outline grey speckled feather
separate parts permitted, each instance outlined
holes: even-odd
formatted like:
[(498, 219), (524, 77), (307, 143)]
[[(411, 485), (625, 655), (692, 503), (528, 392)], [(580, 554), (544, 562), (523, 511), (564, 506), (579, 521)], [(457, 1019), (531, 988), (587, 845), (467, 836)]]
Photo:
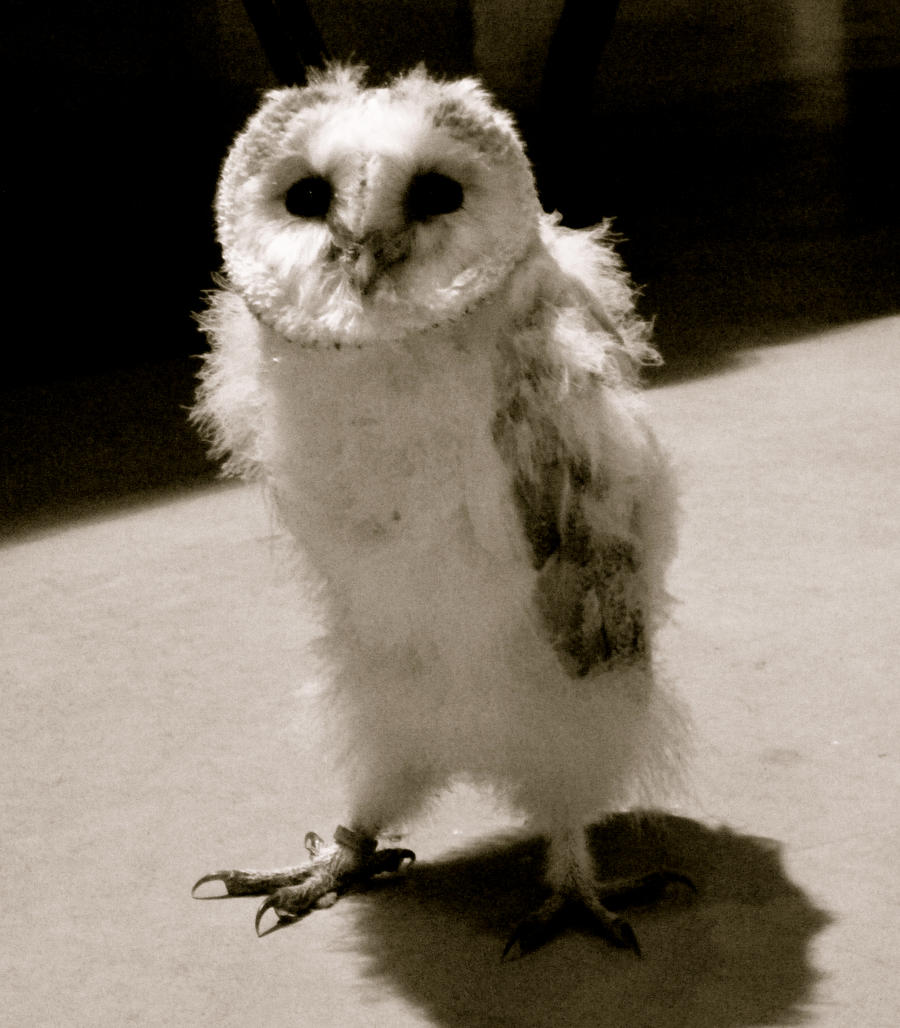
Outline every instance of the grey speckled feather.
[[(587, 501), (602, 502), (608, 488), (599, 471), (592, 472), (587, 456), (570, 451), (555, 424), (540, 409), (537, 385), (539, 377), (526, 371), (504, 383), (501, 403), (493, 424), (493, 437), (513, 476), (514, 499), (521, 526), (530, 548), (534, 567), (539, 571), (534, 598), (550, 640), (564, 669), (572, 677), (584, 677), (593, 670), (643, 659), (646, 648), (638, 579), (639, 557), (631, 540), (615, 535), (604, 535), (593, 529), (585, 507)], [(530, 440), (525, 468), (517, 427), (527, 421)]]

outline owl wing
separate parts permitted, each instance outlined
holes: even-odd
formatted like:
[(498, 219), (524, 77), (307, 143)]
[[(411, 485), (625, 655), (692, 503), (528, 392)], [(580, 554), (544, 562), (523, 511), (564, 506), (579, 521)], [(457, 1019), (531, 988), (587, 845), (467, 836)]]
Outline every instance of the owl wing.
[(573, 447), (552, 422), (532, 412), (522, 415), (532, 421), (533, 454), (507, 447), (501, 438), (501, 451), (507, 450), (516, 514), (537, 574), (534, 601), (546, 634), (565, 670), (574, 677), (582, 677), (597, 668), (640, 659), (645, 655), (645, 592), (640, 576), (640, 539), (634, 535), (639, 512), (636, 496), (611, 496), (612, 486), (602, 467), (595, 467), (580, 448)]
[[(534, 604), (547, 637), (568, 675), (581, 678), (596, 670), (646, 659), (649, 609), (661, 591), (658, 557), (672, 533), (663, 515), (672, 504), (666, 492), (665, 462), (643, 418), (643, 409), (634, 384), (638, 349), (616, 328), (623, 324), (626, 333), (637, 330), (635, 322), (605, 309), (602, 297), (579, 277), (560, 288), (558, 275), (552, 298), (541, 297), (532, 316), (512, 338), (499, 385), (493, 437), (509, 472), (518, 522), (536, 572)], [(645, 333), (639, 345), (647, 350)]]

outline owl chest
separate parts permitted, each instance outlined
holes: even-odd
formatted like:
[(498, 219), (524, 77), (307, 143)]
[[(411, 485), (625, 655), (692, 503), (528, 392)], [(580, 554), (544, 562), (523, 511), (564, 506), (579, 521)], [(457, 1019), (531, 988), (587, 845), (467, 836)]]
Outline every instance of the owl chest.
[(454, 541), (467, 546), (474, 537), (493, 547), (508, 499), (507, 477), (490, 435), (494, 401), (492, 368), (488, 355), (476, 356), (450, 346), (433, 346), (427, 353), (406, 350), (384, 354), (307, 353), (281, 385), (276, 433), (280, 438), (282, 480), (275, 489), (296, 537), (323, 551), (339, 547), (344, 556), (354, 551), (443, 550)]

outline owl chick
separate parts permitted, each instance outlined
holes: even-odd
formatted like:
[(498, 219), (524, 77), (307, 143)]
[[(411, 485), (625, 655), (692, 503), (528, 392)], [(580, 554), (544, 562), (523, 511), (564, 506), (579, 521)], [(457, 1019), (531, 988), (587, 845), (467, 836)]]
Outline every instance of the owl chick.
[(202, 322), (210, 341), (194, 414), (228, 471), (262, 481), (316, 579), (326, 627), (322, 647), (335, 771), (346, 778), (351, 807), (331, 846), (308, 834), (309, 863), (277, 872), (216, 871), (197, 882), (222, 881), (229, 894), (270, 894), (258, 911), (293, 919), (382, 871), (396, 871), (413, 859), (411, 850), (378, 848), (378, 837), (413, 816), (434, 793), (455, 779), (489, 783), (529, 817), (548, 841), (546, 877), (551, 897), (517, 926), (508, 946), (527, 952), (550, 935), (573, 902), (585, 906), (613, 944), (639, 949), (633, 931), (616, 910), (629, 895), (645, 899), (684, 877), (666, 869), (614, 887), (597, 879), (584, 829), (597, 815), (646, 798), (677, 767), (681, 718), (654, 676), (651, 643), (668, 605), (662, 577), (673, 551), (675, 502), (669, 466), (651, 432), (636, 384), (639, 365), (658, 360), (605, 227), (573, 232), (542, 211), (528, 160), (511, 119), (474, 80), (437, 82), (420, 69), (370, 89), (360, 68), (332, 67), (302, 87), (271, 91), (231, 148), (223, 167), (215, 203), (225, 274)]

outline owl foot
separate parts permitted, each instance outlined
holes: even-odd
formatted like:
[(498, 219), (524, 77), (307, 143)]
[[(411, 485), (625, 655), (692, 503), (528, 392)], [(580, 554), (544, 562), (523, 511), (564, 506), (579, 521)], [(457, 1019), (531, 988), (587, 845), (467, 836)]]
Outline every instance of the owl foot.
[(224, 898), (220, 896), (196, 896), (196, 889), (211, 881), (222, 881), (226, 890), (225, 896), (268, 895), (257, 911), (255, 922), (257, 935), (268, 934), (260, 931), (260, 923), (267, 910), (274, 910), (279, 925), (298, 920), (312, 910), (330, 906), (344, 893), (383, 873), (394, 873), (410, 865), (415, 859), (415, 854), (407, 849), (377, 849), (377, 841), (338, 825), (334, 837), (334, 845), (328, 846), (315, 832), (306, 833), (305, 844), (311, 860), (308, 864), (271, 871), (235, 870), (219, 871), (201, 877), (192, 888), (192, 896), (199, 899)]
[(641, 950), (634, 930), (626, 919), (616, 912), (631, 907), (649, 905), (661, 900), (670, 885), (681, 885), (696, 893), (694, 883), (686, 875), (670, 870), (660, 870), (639, 877), (600, 883), (594, 888), (555, 892), (536, 910), (523, 919), (513, 931), (502, 954), (503, 960), (518, 946), (519, 956), (525, 956), (546, 944), (568, 927), (587, 927), (615, 947), (630, 950), (640, 957)]

